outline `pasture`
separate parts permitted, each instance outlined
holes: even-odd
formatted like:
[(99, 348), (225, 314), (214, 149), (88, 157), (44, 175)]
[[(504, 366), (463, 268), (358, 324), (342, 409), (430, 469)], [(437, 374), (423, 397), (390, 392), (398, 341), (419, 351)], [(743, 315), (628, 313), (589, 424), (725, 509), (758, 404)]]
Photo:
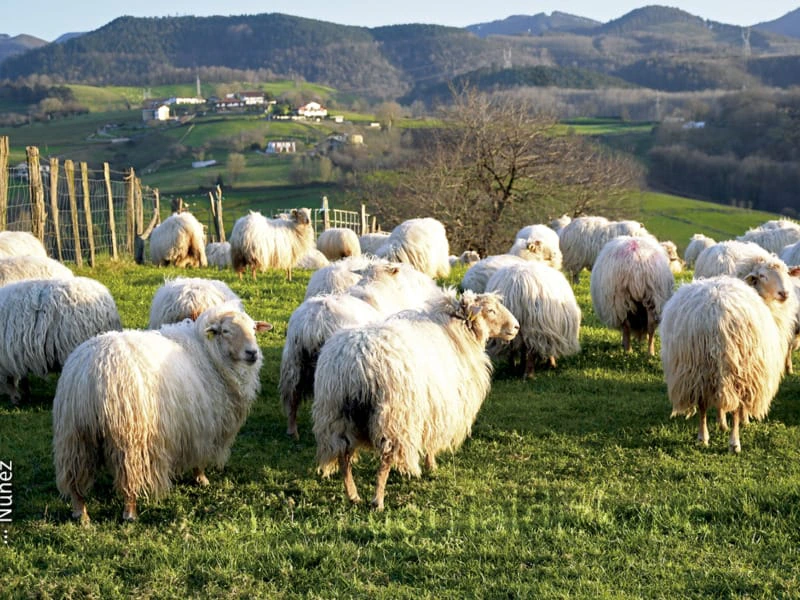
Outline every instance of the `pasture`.
[[(0, 507), (11, 489), (13, 511), (0, 552), (0, 595), (10, 597), (151, 598), (155, 597), (410, 598), (517, 597), (575, 598), (792, 597), (798, 593), (800, 570), (800, 363), (784, 380), (767, 420), (743, 429), (741, 456), (727, 453), (727, 436), (713, 429), (709, 449), (695, 446), (696, 421), (671, 418), (660, 360), (637, 347), (632, 354), (622, 353), (619, 332), (606, 330), (593, 315), (586, 272), (574, 290), (583, 312), (580, 355), (560, 360), (557, 369), (538, 371), (534, 380), (520, 381), (498, 362), (491, 391), (463, 448), (439, 458), (439, 470), (415, 480), (390, 474), (384, 513), (346, 503), (340, 478), (322, 479), (316, 473), (308, 403), (300, 408), (300, 440), (287, 439), (277, 391), (281, 350), (290, 313), (301, 302), (310, 271), (296, 271), (293, 283), (276, 272), (240, 281), (232, 271), (189, 271), (108, 262), (75, 272), (105, 282), (117, 301), (125, 327), (145, 327), (153, 294), (166, 277), (189, 274), (221, 279), (240, 295), (250, 315), (273, 322), (275, 330), (259, 336), (265, 358), (261, 393), (235, 443), (226, 469), (209, 471), (210, 487), (200, 488), (181, 477), (166, 499), (141, 501), (139, 522), (121, 523), (122, 501), (114, 496), (108, 476), (101, 477), (87, 503), (92, 523), (86, 528), (70, 521), (68, 503), (57, 496), (51, 450), (51, 407), (57, 376), (32, 381), (33, 399), (17, 408), (0, 400), (0, 462), (14, 465), (9, 486), (1, 488)], [(370, 498), (377, 461), (367, 454), (354, 468), (361, 495)], [(457, 284), (464, 272), (461, 267), (444, 283)]]

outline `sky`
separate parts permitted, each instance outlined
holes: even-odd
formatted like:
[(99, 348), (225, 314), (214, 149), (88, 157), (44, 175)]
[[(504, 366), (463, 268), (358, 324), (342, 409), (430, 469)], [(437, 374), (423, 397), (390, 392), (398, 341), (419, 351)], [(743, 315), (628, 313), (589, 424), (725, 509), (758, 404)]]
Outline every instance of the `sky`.
[(772, 20), (800, 7), (800, 0), (768, 0), (764, 2), (737, 0), (498, 0), (491, 1), (461, 0), (404, 0), (392, 2), (377, 0), (306, 0), (274, 6), (262, 0), (230, 0), (224, 3), (217, 0), (138, 0), (128, 3), (105, 0), (84, 0), (74, 3), (66, 3), (62, 0), (26, 0), (16, 9), (7, 8), (0, 20), (0, 32), (13, 36), (25, 33), (51, 42), (64, 33), (92, 31), (121, 16), (150, 17), (181, 16), (240, 15), (278, 12), (342, 24), (370, 27), (408, 23), (428, 23), (460, 27), (502, 19), (512, 15), (532, 15), (544, 12), (549, 14), (555, 10), (604, 22), (615, 19), (636, 8), (655, 4), (676, 7), (706, 19), (734, 25), (749, 25)]

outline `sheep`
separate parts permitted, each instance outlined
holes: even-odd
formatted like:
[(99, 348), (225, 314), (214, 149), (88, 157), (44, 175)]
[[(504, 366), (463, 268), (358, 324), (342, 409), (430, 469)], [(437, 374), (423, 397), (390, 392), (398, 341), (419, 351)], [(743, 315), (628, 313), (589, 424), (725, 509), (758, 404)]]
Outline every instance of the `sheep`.
[(162, 286), (157, 289), (152, 299), (148, 327), (150, 329), (159, 329), (163, 324), (176, 323), (188, 318), (194, 320), (205, 310), (213, 306), (232, 301), (237, 303), (239, 310), (244, 310), (241, 300), (223, 281), (201, 278), (186, 278), (178, 277), (166, 280)]
[(642, 224), (635, 221), (611, 221), (601, 216), (589, 216), (575, 218), (559, 232), (561, 253), (563, 257), (563, 270), (569, 274), (574, 284), (579, 281), (579, 273), (584, 268), (591, 270), (598, 255), (608, 240), (623, 235), (639, 237), (650, 235)]
[(198, 485), (209, 485), (205, 472), (207, 465), (225, 466), (234, 440), (260, 388), (261, 351), (254, 334), (273, 328), (268, 322), (255, 322), (234, 303), (210, 307), (195, 320), (167, 325), (156, 331), (127, 330), (99, 335), (81, 344), (67, 359), (56, 389), (53, 408), (53, 444), (57, 489), (72, 502), (72, 517), (88, 523), (86, 499), (98, 469), (104, 464), (112, 474), (115, 488), (124, 498), (123, 520), (137, 519), (136, 501), (140, 495), (159, 497), (168, 491), (174, 477), (191, 468)]
[[(737, 271), (742, 269), (741, 264), (756, 258), (769, 259), (772, 255), (760, 246), (752, 242), (746, 242), (735, 240), (730, 240), (717, 243), (708, 247), (699, 254), (695, 263), (694, 279), (717, 276), (722, 274), (737, 276)], [(746, 266), (742, 268), (746, 271), (750, 267)]]
[(83, 341), (102, 332), (121, 329), (121, 320), (115, 303), (107, 288), (95, 280), (84, 277), (23, 280), (0, 287), (0, 321), (3, 325), (0, 343), (0, 392), (7, 394), (14, 404), (18, 404), (22, 396), (19, 390), (19, 381), (30, 373), (42, 377), (61, 368), (71, 351)]
[(562, 254), (559, 245), (559, 239), (557, 234), (552, 230), (542, 225), (541, 227), (549, 233), (542, 235), (543, 230), (533, 231), (526, 237), (517, 237), (507, 254), (515, 255), (528, 261), (535, 260), (541, 261), (554, 268), (560, 270), (562, 266)]
[(566, 277), (558, 270), (544, 263), (536, 261), (512, 265), (498, 270), (491, 276), (486, 285), (487, 292), (494, 292), (503, 298), (503, 302), (519, 322), (520, 332), (509, 345), (497, 345), (494, 341), (489, 344), (490, 353), (496, 355), (506, 349), (511, 353), (513, 366), (515, 353), (520, 355), (519, 366), (524, 379), (533, 377), (537, 360), (547, 360), (552, 367), (556, 367), (556, 358), (577, 354), (580, 350), (579, 335), (581, 312), (572, 289)]
[(559, 217), (552, 219), (550, 223), (551, 228), (558, 233), (568, 224), (573, 220), (568, 214), (564, 214)]
[(683, 271), (685, 264), (678, 254), (677, 247), (675, 243), (671, 241), (664, 241), (659, 243), (667, 255), (669, 263), (669, 267), (673, 275), (679, 274)]
[(311, 248), (304, 256), (300, 257), (295, 265), (295, 268), (310, 270), (317, 270), (327, 266), (331, 263), (326, 256), (316, 248)]
[(460, 285), (463, 290), (471, 290), (477, 293), (481, 293), (486, 291), (486, 285), (489, 279), (498, 269), (515, 264), (525, 264), (525, 259), (515, 255), (507, 254), (501, 254), (499, 255), (493, 255), (482, 259), (473, 265), (465, 272)]
[(388, 264), (388, 261), (366, 254), (356, 257), (350, 257), (333, 262), (312, 274), (306, 288), (305, 299), (320, 294), (341, 292), (359, 282), (362, 277), (363, 272), (368, 266), (377, 262)]
[(389, 232), (373, 232), (375, 233), (363, 234), (359, 237), (359, 243), (362, 254), (370, 254), (375, 255), (378, 249), (386, 243), (390, 234)]
[(292, 209), (288, 219), (280, 218), (268, 219), (258, 212), (250, 211), (248, 215), (239, 218), (235, 223), (230, 237), (232, 265), (241, 278), (244, 271), (249, 267), (255, 280), (257, 271), (264, 271), (270, 268), (286, 270), (288, 282), (292, 280), (292, 269), (299, 259), (315, 246), (315, 236), (309, 208)]
[(725, 414), (730, 412), (734, 415), (729, 440), (729, 450), (738, 454), (741, 450), (739, 425), (751, 416), (759, 420), (766, 416), (783, 374), (786, 349), (778, 328), (763, 297), (771, 297), (772, 292), (759, 277), (749, 278), (749, 282), (727, 275), (697, 279), (681, 286), (664, 307), (661, 325), (661, 357), (673, 416), (685, 413), (687, 417), (699, 413), (698, 442), (706, 447), (710, 443), (706, 415), (709, 406), (718, 408), (720, 429), (726, 430)]
[(800, 241), (800, 225), (792, 221), (785, 219), (781, 219), (767, 222), (757, 227), (749, 229), (744, 235), (736, 237), (738, 241), (752, 242), (757, 244), (769, 252), (779, 254), (785, 246)]
[(449, 254), (449, 244), (444, 225), (436, 219), (430, 218), (419, 218), (406, 220), (394, 228), (384, 244), (376, 251), (376, 255), (392, 262), (405, 262), (433, 278), (449, 276), (450, 271)]
[(287, 416), (287, 435), (298, 438), (296, 418), (302, 399), (310, 394), (317, 355), (324, 342), (339, 329), (365, 324), (404, 310), (424, 308), (427, 303), (441, 294), (441, 290), (432, 279), (405, 263), (376, 262), (364, 269), (361, 279), (343, 293), (315, 295), (308, 298), (293, 312), (289, 320), (281, 362), (279, 386), (284, 411)]
[(14, 256), (25, 255), (43, 257), (47, 257), (47, 253), (42, 243), (35, 236), (30, 233), (21, 231), (0, 231), (0, 258), (6, 258)]
[(327, 477), (338, 469), (342, 471), (346, 496), (353, 503), (361, 501), (352, 474), (352, 463), (362, 447), (373, 448), (380, 457), (373, 508), (383, 510), (386, 479), (392, 466), (404, 474), (419, 476), (422, 455), (429, 470), (436, 468), (435, 457), (440, 451), (457, 448), (469, 434), (476, 415), (490, 388), (492, 366), (484, 347), (490, 338), (513, 339), (519, 328), (518, 322), (496, 294), (477, 294), (467, 291), (459, 298), (451, 288), (425, 311), (414, 313), (407, 312), (368, 326), (341, 330), (333, 335), (321, 349), (314, 380), (313, 430), (317, 445), (316, 460), (320, 474)]
[(779, 257), (788, 265), (800, 265), (800, 241), (795, 243), (786, 245), (780, 252)]
[(155, 265), (162, 266), (173, 265), (180, 268), (190, 267), (206, 267), (208, 263), (205, 248), (205, 236), (202, 224), (191, 213), (182, 212), (172, 214), (153, 230), (149, 236), (151, 261)]
[(215, 266), (220, 270), (226, 269), (231, 267), (231, 258), (230, 243), (226, 241), (227, 242), (213, 242), (206, 245), (206, 253), (208, 265)]
[(471, 266), (480, 260), (480, 256), (477, 251), (466, 250), (457, 256), (455, 255), (449, 255), (449, 261), (451, 268), (460, 265), (464, 265)]
[(693, 235), (684, 253), (684, 261), (688, 269), (689, 268), (694, 268), (697, 259), (700, 253), (705, 249), (717, 243), (715, 240), (703, 234), (698, 233)]
[(339, 227), (325, 230), (319, 236), (316, 243), (318, 250), (324, 254), (327, 259), (332, 261), (351, 256), (357, 256), (361, 254), (361, 248), (359, 242), (359, 238), (355, 232), (349, 228)]
[(515, 236), (515, 240), (520, 238), (528, 240), (531, 239), (537, 239), (545, 242), (552, 247), (558, 248), (559, 240), (558, 233), (550, 227), (542, 224), (533, 224), (520, 229)]
[(648, 342), (648, 354), (655, 356), (655, 331), (660, 321), (664, 303), (673, 295), (674, 279), (667, 256), (660, 244), (652, 237), (619, 236), (609, 241), (603, 248), (598, 256), (591, 273), (590, 284), (590, 293), (594, 310), (599, 320), (609, 327), (621, 329), (623, 350), (631, 352), (631, 333), (639, 340), (646, 334)]
[(0, 286), (16, 281), (31, 279), (62, 278), (73, 278), (73, 272), (63, 264), (51, 258), (32, 255), (19, 255), (0, 259)]

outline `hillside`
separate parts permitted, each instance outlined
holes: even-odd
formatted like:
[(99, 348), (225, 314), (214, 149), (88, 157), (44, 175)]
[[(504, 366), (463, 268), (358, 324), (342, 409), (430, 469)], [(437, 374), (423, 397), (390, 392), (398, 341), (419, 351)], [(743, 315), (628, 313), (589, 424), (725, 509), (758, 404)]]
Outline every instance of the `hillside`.
[(797, 38), (800, 38), (800, 7), (775, 20), (756, 24), (753, 28), (759, 30)]
[(46, 41), (36, 37), (22, 34), (12, 37), (6, 34), (0, 34), (0, 63), (10, 57), (24, 53), (30, 50), (48, 45)]
[(501, 20), (497, 20), (485, 23), (481, 23), (467, 26), (467, 30), (481, 37), (486, 37), (492, 35), (537, 35), (550, 31), (573, 31), (594, 28), (602, 24), (594, 20), (557, 11), (553, 11), (549, 16), (545, 13), (540, 13), (533, 15), (513, 15)]

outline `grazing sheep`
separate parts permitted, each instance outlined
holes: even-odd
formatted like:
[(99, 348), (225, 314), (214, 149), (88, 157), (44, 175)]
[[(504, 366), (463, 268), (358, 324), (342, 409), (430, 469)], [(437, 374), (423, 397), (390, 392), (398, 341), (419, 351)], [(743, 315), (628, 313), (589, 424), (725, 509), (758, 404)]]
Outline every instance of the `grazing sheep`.
[(541, 224), (535, 224), (524, 227), (518, 231), (515, 236), (515, 240), (520, 238), (528, 240), (533, 239), (541, 240), (551, 246), (558, 248), (559, 240), (558, 233), (548, 226)]
[(684, 261), (688, 269), (689, 268), (694, 268), (697, 259), (700, 253), (707, 248), (717, 243), (714, 239), (698, 233), (693, 235), (684, 253)]
[(293, 266), (315, 246), (315, 237), (309, 208), (292, 209), (289, 218), (266, 219), (262, 214), (252, 211), (247, 215), (238, 219), (235, 223), (230, 237), (232, 265), (241, 278), (245, 269), (251, 269), (254, 280), (258, 271), (265, 271), (270, 268), (286, 270), (287, 280), (291, 281)]
[(784, 247), (780, 252), (779, 256), (787, 265), (792, 266), (800, 265), (800, 242), (795, 242), (797, 243), (790, 244)]
[(562, 254), (559, 245), (559, 240), (558, 235), (551, 229), (543, 225), (539, 225), (543, 229), (535, 230), (531, 230), (528, 237), (518, 236), (508, 253), (520, 257), (527, 261), (535, 260), (541, 261), (554, 268), (560, 270), (562, 266)]
[(133, 520), (137, 518), (136, 503), (140, 495), (159, 497), (168, 491), (174, 477), (191, 468), (197, 484), (208, 485), (205, 470), (208, 465), (225, 466), (234, 440), (260, 388), (261, 353), (254, 333), (271, 329), (269, 323), (255, 322), (235, 305), (224, 304), (207, 309), (198, 319), (165, 326), (158, 331), (127, 330), (97, 336), (80, 345), (68, 358), (57, 386), (53, 409), (53, 445), (57, 487), (62, 495), (71, 499), (73, 517), (88, 522), (85, 500), (99, 468), (104, 464), (112, 474), (115, 488), (124, 498), (123, 520)]
[(405, 221), (394, 228), (384, 244), (376, 251), (376, 255), (392, 262), (403, 262), (434, 278), (448, 276), (450, 272), (449, 253), (449, 244), (444, 225), (436, 219), (430, 218), (419, 218)]
[(755, 228), (752, 228), (742, 235), (737, 237), (737, 241), (752, 242), (757, 244), (769, 252), (779, 254), (785, 246), (796, 243), (800, 241), (800, 225), (792, 221), (784, 219), (769, 221)]
[(619, 236), (609, 241), (603, 248), (597, 258), (591, 273), (590, 292), (594, 310), (599, 320), (609, 327), (622, 330), (622, 346), (627, 353), (631, 350), (630, 338), (632, 333), (640, 341), (647, 334), (649, 355), (655, 355), (655, 331), (660, 321), (664, 303), (673, 295), (674, 279), (667, 256), (660, 244), (653, 237), (641, 237)]
[(316, 242), (317, 248), (328, 260), (333, 261), (343, 258), (353, 256), (357, 256), (361, 254), (361, 249), (358, 236), (352, 229), (340, 227), (327, 229), (320, 234)]
[(660, 244), (666, 253), (669, 263), (670, 269), (673, 275), (681, 273), (683, 271), (685, 264), (683, 260), (679, 257), (676, 244), (671, 241), (662, 241)]
[(581, 312), (571, 286), (565, 276), (558, 270), (544, 263), (536, 261), (512, 265), (498, 270), (489, 279), (486, 286), (487, 292), (494, 292), (503, 298), (503, 302), (519, 322), (520, 330), (515, 339), (508, 344), (490, 342), (490, 353), (496, 355), (506, 350), (510, 351), (512, 366), (516, 355), (520, 356), (519, 367), (524, 378), (533, 377), (537, 360), (546, 360), (554, 368), (558, 357), (576, 354), (580, 351), (579, 334)]
[(226, 241), (227, 242), (214, 242), (207, 244), (206, 249), (207, 262), (209, 266), (215, 266), (220, 270), (226, 269), (231, 267), (231, 256), (230, 243)]
[(121, 329), (120, 317), (115, 303), (107, 288), (95, 280), (83, 277), (23, 280), (0, 287), (0, 318), (2, 337), (0, 344), (0, 392), (7, 394), (16, 405), (22, 397), (18, 388), (20, 379), (30, 374), (42, 377), (59, 370), (73, 349), (87, 339), (102, 332)]
[(375, 233), (363, 234), (359, 237), (359, 243), (362, 254), (370, 254), (375, 255), (378, 249), (385, 244), (389, 237), (389, 232), (373, 232)]
[(694, 279), (723, 275), (730, 275), (737, 276), (737, 272), (743, 269), (749, 271), (749, 266), (742, 267), (741, 265), (756, 258), (768, 260), (772, 255), (760, 246), (752, 242), (744, 242), (736, 240), (730, 240), (717, 243), (708, 247), (699, 254), (695, 263)]
[(317, 444), (316, 458), (319, 471), (326, 477), (340, 468), (343, 474), (346, 495), (352, 503), (360, 500), (352, 475), (352, 463), (362, 447), (373, 448), (380, 457), (373, 507), (383, 509), (385, 487), (390, 469), (394, 467), (404, 474), (419, 476), (421, 459), (424, 455), (427, 468), (435, 469), (435, 457), (440, 451), (456, 449), (469, 434), (475, 417), (490, 388), (492, 367), (484, 348), (489, 338), (513, 339), (519, 328), (517, 321), (496, 295), (465, 292), (460, 299), (451, 289), (426, 311), (415, 313), (409, 311), (375, 324), (338, 331), (327, 341), (320, 352), (314, 383), (313, 429)]
[(317, 270), (327, 266), (331, 263), (324, 254), (315, 248), (312, 248), (303, 256), (299, 259), (295, 265), (295, 268), (310, 270)]
[(451, 268), (460, 265), (465, 265), (470, 266), (474, 264), (480, 260), (480, 255), (475, 251), (470, 250), (466, 250), (458, 256), (452, 255), (449, 256), (449, 261)]
[(173, 265), (180, 268), (190, 267), (204, 267), (208, 265), (205, 247), (205, 236), (202, 225), (190, 212), (173, 213), (153, 230), (149, 237), (151, 262), (155, 265), (162, 266)]
[(306, 288), (305, 300), (315, 295), (342, 292), (359, 282), (363, 275), (364, 270), (369, 266), (377, 262), (388, 264), (388, 261), (369, 255), (362, 254), (358, 257), (351, 257), (335, 261), (321, 268), (311, 275)]
[(72, 271), (61, 263), (51, 258), (32, 255), (18, 255), (0, 259), (0, 286), (17, 281), (29, 279), (68, 278), (74, 277)]
[(579, 281), (579, 273), (584, 268), (591, 270), (598, 255), (606, 243), (613, 238), (624, 235), (635, 237), (641, 237), (650, 235), (642, 224), (635, 221), (610, 221), (603, 217), (595, 216), (588, 216), (575, 218), (559, 232), (561, 253), (563, 257), (563, 269), (571, 278), (574, 284)]
[(465, 273), (461, 282), (461, 288), (464, 290), (471, 290), (477, 293), (482, 293), (486, 291), (486, 285), (490, 277), (499, 269), (512, 265), (526, 263), (525, 259), (515, 255), (507, 254), (502, 254), (498, 255), (493, 255), (480, 260), (469, 268)]
[(694, 281), (680, 287), (664, 307), (661, 325), (661, 357), (673, 415), (684, 414), (688, 416), (699, 413), (698, 442), (708, 446), (709, 438), (706, 415), (710, 406), (718, 409), (720, 416), (719, 426), (726, 430), (725, 413), (732, 412), (733, 420), (729, 442), (730, 452), (741, 452), (739, 425), (750, 417), (761, 420), (767, 413), (784, 371), (785, 345), (767, 306), (759, 295), (765, 293), (758, 278), (749, 284), (737, 278), (723, 275)]
[(14, 256), (27, 255), (43, 257), (47, 257), (47, 253), (41, 242), (34, 236), (31, 233), (19, 231), (0, 231), (0, 258), (5, 258)]
[(551, 228), (558, 233), (567, 225), (573, 220), (568, 214), (564, 214), (559, 217), (553, 219), (550, 224)]
[(240, 310), (244, 310), (240, 299), (223, 281), (201, 278), (186, 278), (178, 277), (167, 281), (155, 292), (151, 305), (148, 329), (158, 329), (165, 324), (181, 322), (185, 319), (196, 320), (198, 316), (208, 308), (228, 302), (234, 301)]

